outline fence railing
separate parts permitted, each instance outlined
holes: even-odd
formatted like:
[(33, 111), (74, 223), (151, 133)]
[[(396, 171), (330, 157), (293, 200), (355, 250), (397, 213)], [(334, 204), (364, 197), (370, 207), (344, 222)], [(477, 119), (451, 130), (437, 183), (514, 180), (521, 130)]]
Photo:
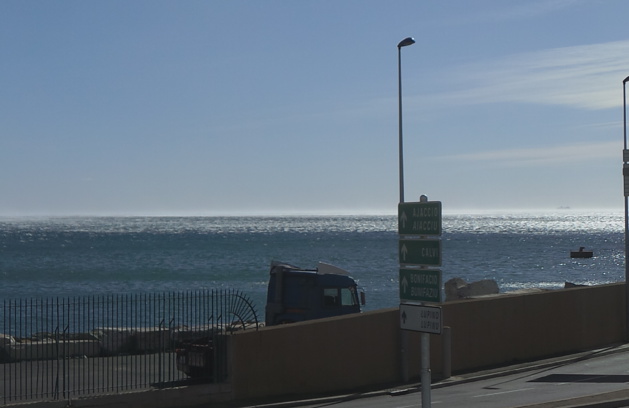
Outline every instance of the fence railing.
[(192, 344), (212, 344), (212, 366), (196, 374), (214, 382), (226, 379), (225, 334), (247, 327), (259, 327), (255, 308), (245, 294), (231, 290), (219, 291), (209, 290), (180, 293), (112, 295), (83, 297), (5, 300), (0, 311), (0, 376), (3, 384), (1, 390), (3, 405), (18, 401), (51, 400), (70, 400), (76, 397), (171, 386), (187, 381), (188, 376), (177, 368), (177, 350)]

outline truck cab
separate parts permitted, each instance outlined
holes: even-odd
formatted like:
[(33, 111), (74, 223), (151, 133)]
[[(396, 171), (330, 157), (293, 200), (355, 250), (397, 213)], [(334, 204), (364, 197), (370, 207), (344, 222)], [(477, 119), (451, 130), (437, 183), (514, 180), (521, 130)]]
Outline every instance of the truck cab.
[(347, 271), (332, 265), (319, 262), (317, 269), (304, 269), (284, 263), (274, 261), (271, 265), (269, 283), (267, 293), (266, 315), (265, 320), (267, 326), (275, 325), (361, 312), (361, 305), (365, 304), (364, 292), (359, 289), (354, 279), (350, 277)]

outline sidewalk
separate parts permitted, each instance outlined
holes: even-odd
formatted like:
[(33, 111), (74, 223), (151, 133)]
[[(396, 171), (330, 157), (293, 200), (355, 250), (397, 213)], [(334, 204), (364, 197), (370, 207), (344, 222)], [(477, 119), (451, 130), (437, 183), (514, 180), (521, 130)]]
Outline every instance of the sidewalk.
[[(431, 389), (438, 389), (464, 383), (500, 377), (506, 375), (535, 370), (560, 366), (583, 360), (614, 353), (629, 352), (629, 344), (623, 344), (617, 346), (538, 361), (461, 375), (433, 383)], [(627, 390), (623, 390), (537, 404), (529, 405), (516, 405), (512, 408), (614, 408), (629, 407), (629, 384)], [(331, 396), (312, 399), (281, 402), (262, 405), (255, 405), (256, 408), (288, 408), (319, 404), (328, 404), (345, 400), (351, 400), (386, 395), (398, 395), (419, 392), (421, 388), (421, 383), (414, 383), (398, 387), (359, 393)]]
[[(463, 378), (452, 378), (452, 385), (466, 381), (475, 381), (488, 378), (495, 378), (506, 374), (510, 374), (560, 366), (583, 360), (614, 353), (629, 352), (629, 344), (623, 344), (621, 345), (555, 358), (517, 365), (484, 372), (473, 373)], [(584, 408), (588, 407), (595, 408), (616, 408), (629, 407), (629, 386), (627, 390), (623, 390), (586, 396), (531, 405), (517, 405), (513, 408)], [(445, 383), (451, 380), (446, 380), (442, 383), (433, 384), (433, 388), (451, 385)]]

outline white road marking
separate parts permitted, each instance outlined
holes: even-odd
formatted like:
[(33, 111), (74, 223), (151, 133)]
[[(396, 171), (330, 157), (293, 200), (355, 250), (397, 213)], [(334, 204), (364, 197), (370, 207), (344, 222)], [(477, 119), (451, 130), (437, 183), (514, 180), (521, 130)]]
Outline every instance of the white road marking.
[(517, 392), (525, 391), (535, 389), (533, 388), (523, 388), (525, 389), (520, 389), (508, 391), (504, 391), (500, 392), (492, 393), (485, 394), (473, 396), (473, 398), (483, 397), (490, 396), (507, 394)]

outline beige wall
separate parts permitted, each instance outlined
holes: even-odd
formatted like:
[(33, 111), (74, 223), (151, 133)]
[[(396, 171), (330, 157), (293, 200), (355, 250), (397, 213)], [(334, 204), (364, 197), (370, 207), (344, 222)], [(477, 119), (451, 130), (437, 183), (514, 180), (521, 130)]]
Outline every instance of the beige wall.
[(490, 298), (446, 303), (443, 308), (444, 325), (452, 327), (452, 371), (461, 371), (567, 353), (594, 348), (624, 341), (626, 334), (625, 301), (624, 284), (612, 284), (593, 287), (559, 290), (523, 295), (506, 295)]
[[(357, 387), (398, 382), (403, 378), (401, 371), (399, 313), (397, 308), (378, 311), (237, 333), (231, 337), (231, 368), (230, 383), (234, 399), (296, 394), (303, 395), (352, 389)], [(450, 302), (441, 304), (445, 326), (452, 327), (452, 373), (535, 359), (594, 348), (624, 341), (626, 335), (624, 283), (599, 286), (514, 295), (508, 295)], [(418, 378), (420, 369), (419, 334), (412, 332), (409, 337), (409, 350), (407, 354), (410, 378)], [(443, 373), (441, 336), (431, 335), (431, 365), (434, 379)]]
[(399, 358), (396, 358), (399, 341), (398, 314), (388, 310), (366, 313), (353, 317), (347, 316), (266, 328), (256, 332), (242, 332), (232, 336), (231, 384), (236, 398), (248, 398), (269, 395), (276, 395), (317, 393), (327, 390), (347, 389), (372, 384), (397, 381), (399, 377)]

